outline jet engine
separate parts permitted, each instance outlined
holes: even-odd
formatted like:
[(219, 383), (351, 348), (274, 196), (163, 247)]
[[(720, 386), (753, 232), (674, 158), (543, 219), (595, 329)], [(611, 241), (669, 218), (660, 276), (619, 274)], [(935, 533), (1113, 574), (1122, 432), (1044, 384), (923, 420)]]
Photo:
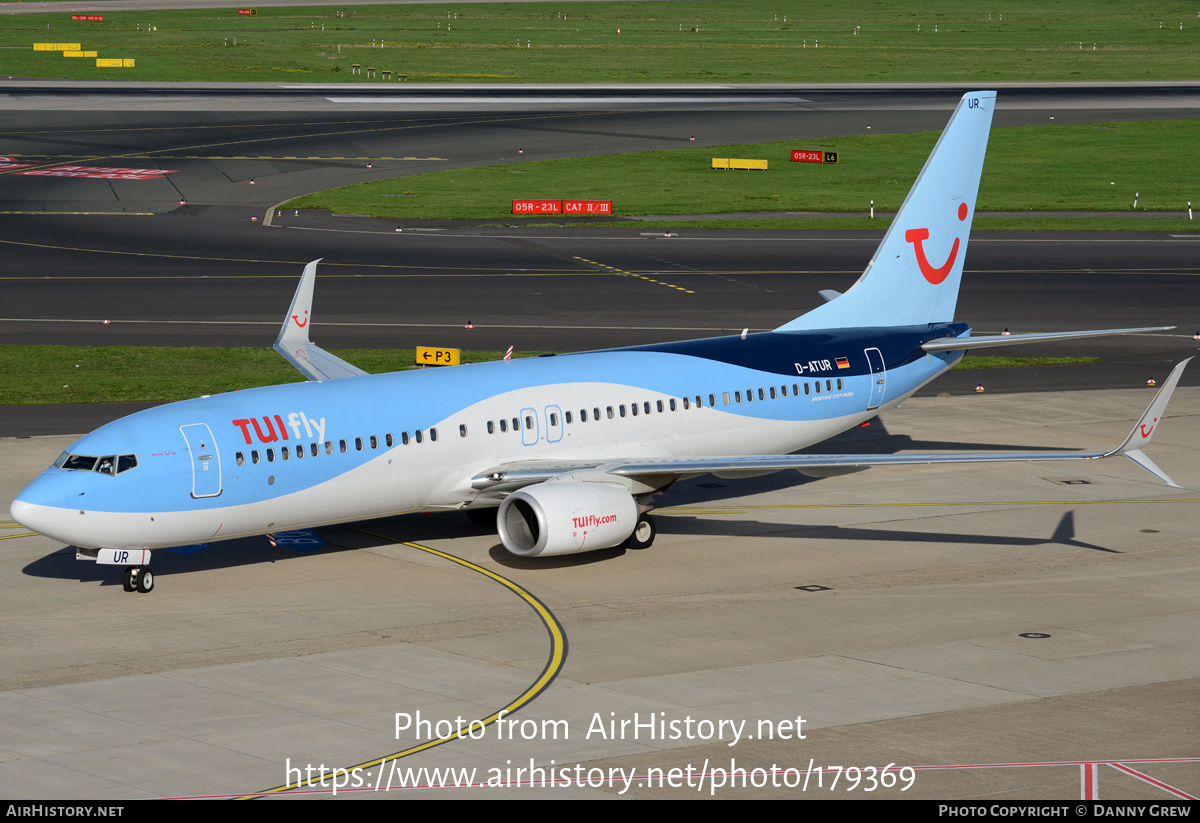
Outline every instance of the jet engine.
[(620, 484), (597, 482), (562, 482), (548, 481), (521, 489), (509, 495), (500, 506), (497, 515), (498, 534), (505, 548), (514, 555), (525, 557), (572, 554), (617, 546), (631, 536), (639, 522), (638, 506), (629, 491)]

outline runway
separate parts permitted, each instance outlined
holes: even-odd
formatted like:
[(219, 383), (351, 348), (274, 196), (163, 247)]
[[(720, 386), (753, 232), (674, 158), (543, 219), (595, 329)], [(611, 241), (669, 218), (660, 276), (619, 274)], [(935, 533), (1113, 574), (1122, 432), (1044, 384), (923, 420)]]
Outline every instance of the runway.
[[(698, 787), (653, 782), (653, 769), (709, 774), (700, 797), (1084, 798), (1088, 795), (1157, 801), (1200, 794), (1194, 718), (1200, 677), (1195, 525), (1200, 371), (1190, 370), (1151, 454), (1185, 489), (1164, 488), (1125, 460), (1068, 472), (1030, 465), (882, 470), (809, 482), (792, 473), (736, 482), (707, 477), (678, 484), (661, 497), (658, 542), (646, 552), (611, 550), (544, 562), (516, 561), (458, 513), (409, 517), (320, 531), (329, 546), (310, 553), (271, 548), (264, 539), (222, 543), (192, 554), (156, 553), (157, 591), (125, 595), (111, 570), (75, 561), (73, 550), (2, 523), (0, 638), (0, 792), (11, 798), (242, 796), (290, 784), (289, 766), (355, 767), (397, 788), (409, 767), (489, 770), (554, 763), (643, 776), (631, 781), (578, 787), (430, 788), (431, 776), (400, 797), (686, 797)], [(0, 154), (44, 153), (44, 162), (181, 169), (159, 180), (6, 179), (0, 233), (5, 255), (2, 342), (270, 345), (303, 263), (324, 256), (313, 337), (326, 347), (430, 344), (565, 351), (771, 328), (817, 305), (817, 289), (849, 287), (879, 240), (870, 232), (715, 232), (683, 228), (669, 239), (631, 228), (485, 229), (448, 225), (398, 233), (383, 221), (312, 214), (261, 223), (266, 207), (309, 189), (423, 169), (495, 162), (520, 146), (528, 159), (699, 142), (781, 139), (843, 127), (939, 128), (947, 112), (938, 104), (902, 112), (886, 97), (809, 110), (527, 112), (456, 116), (365, 112), (353, 123), (302, 112), (264, 119), (250, 112), (14, 114), (0, 140)], [(972, 236), (959, 315), (984, 332), (1179, 324), (1175, 333), (1031, 348), (1029, 354), (1099, 354), (1099, 365), (987, 372), (987, 393), (975, 395), (976, 373), (953, 373), (885, 418), (822, 447), (828, 450), (1095, 448), (1118, 443), (1149, 399), (1144, 383), (1195, 351), (1197, 236), (983, 233)], [(0, 508), (81, 431), (128, 408), (0, 409)], [(912, 767), (910, 789), (715, 787), (713, 775), (733, 762), (747, 768)], [(480, 739), (440, 739), (397, 724), (396, 713), (448, 721), (491, 718), (509, 706), (517, 727), (490, 721)], [(691, 737), (597, 735), (595, 719), (693, 721)], [(1162, 117), (1170, 109), (1109, 109), (1084, 95), (1058, 118)], [(996, 115), (1008, 125), (1047, 116), (1033, 103)], [(285, 161), (301, 154), (318, 158), (421, 157), (366, 165), (350, 160)], [(62, 211), (116, 210), (123, 214), (54, 215)], [(727, 736), (738, 720), (753, 738)], [(701, 720), (725, 733), (703, 738)]]

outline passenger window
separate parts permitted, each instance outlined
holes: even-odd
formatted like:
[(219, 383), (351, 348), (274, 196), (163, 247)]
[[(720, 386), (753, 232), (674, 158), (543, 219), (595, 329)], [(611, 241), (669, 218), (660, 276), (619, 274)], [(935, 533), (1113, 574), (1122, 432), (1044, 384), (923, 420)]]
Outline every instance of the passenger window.
[(284, 461), (289, 460), (289, 447), (281, 447), (281, 456)]
[(386, 446), (390, 448), (394, 446), (394, 441), (393, 436), (390, 432), (385, 435), (385, 440)]
[(236, 464), (239, 466), (243, 466), (245, 463), (245, 457), (243, 452), (237, 452), (235, 456), (236, 458)]
[(669, 407), (672, 412), (677, 411), (677, 406), (676, 401), (673, 397), (669, 401)]
[(826, 391), (832, 391), (832, 381), (830, 380), (826, 380)]
[(696, 395), (695, 402), (696, 408), (703, 408), (702, 396)]
[(793, 394), (798, 397), (800, 395), (799, 384), (793, 384)]
[(593, 407), (593, 420), (598, 421), (601, 419), (600, 409), (597, 407)]
[(715, 399), (715, 395), (710, 393), (709, 397), (708, 395), (709, 401), (709, 406), (712, 407), (716, 405)]
[(495, 431), (495, 427), (494, 422), (489, 420), (487, 423), (487, 432), (492, 435)]
[(735, 391), (734, 396), (737, 403), (741, 403), (741, 392), (739, 391)]
[(251, 455), (251, 459), (253, 464), (258, 464), (260, 461), (260, 454), (258, 450), (252, 450)]
[(843, 379), (838, 377), (837, 382), (837, 386), (838, 390), (843, 390)]
[(631, 412), (632, 416), (638, 416), (639, 412), (639, 407), (637, 403), (633, 403), (631, 406)]
[(356, 451), (363, 451), (363, 441), (361, 437), (355, 437), (355, 445)]
[(657, 400), (656, 405), (657, 411), (661, 413), (664, 411), (664, 405), (662, 400)]
[(269, 447), (266, 451), (267, 462), (274, 462), (275, 456), (274, 449)]
[(558, 426), (558, 418), (557, 414), (552, 412), (550, 415), (550, 422), (551, 426)]
[(581, 409), (579, 414), (580, 416), (580, 422), (587, 422), (588, 418), (588, 414), (586, 409)]
[(529, 430), (533, 428), (533, 417), (530, 415), (526, 415), (525, 420), (525, 429)]
[(402, 432), (401, 437), (401, 445), (408, 445), (410, 440), (408, 432)]
[(772, 386), (769, 390), (770, 399), (776, 399), (777, 395), (776, 394), (776, 390), (774, 386)]
[(432, 443), (438, 439), (438, 431), (436, 427), (432, 427), (429, 431), (429, 438)]
[(378, 439), (376, 435), (371, 435), (369, 439), (370, 443), (370, 447), (374, 450), (378, 448)]
[(607, 415), (608, 419), (613, 419), (615, 415), (614, 412), (614, 408), (611, 406), (607, 406)]
[(415, 442), (419, 444), (422, 442), (423, 438), (422, 430), (415, 430), (414, 436)]
[(520, 430), (520, 423), (519, 418), (515, 417), (512, 420), (512, 429), (515, 433)]
[(508, 427), (506, 419), (500, 419), (500, 432), (507, 432)]
[(651, 405), (649, 401), (644, 401), (644, 411), (647, 415), (651, 413)]
[(626, 407), (623, 403), (619, 407), (619, 411), (620, 417), (624, 418), (626, 415)]
[(758, 392), (758, 398), (760, 401), (766, 399), (764, 389), (759, 387)]
[(747, 402), (753, 402), (754, 398), (754, 392), (752, 388), (746, 392), (746, 398)]
[(310, 452), (311, 456), (317, 456), (319, 452), (318, 443), (314, 442), (310, 444)]
[(467, 436), (467, 426), (464, 424), (460, 424), (459, 428), (460, 436), (464, 438)]
[(725, 405), (729, 405), (730, 401), (729, 393), (727, 392), (723, 392), (723, 402)]
[(305, 454), (305, 450), (303, 445), (297, 445), (295, 449), (295, 454), (298, 459), (302, 459)]
[(810, 392), (810, 385), (807, 381), (804, 385), (804, 394), (809, 396)]
[(340, 452), (345, 454), (348, 450), (348, 445), (346, 439), (341, 439), (339, 442)]
[(333, 454), (334, 450), (333, 443), (332, 441), (325, 441), (325, 454), (329, 455)]
[(689, 410), (690, 406), (689, 398), (685, 397), (682, 398), (683, 410)]
[(565, 421), (568, 425), (572, 424), (573, 420), (571, 411), (567, 411), (565, 414)]

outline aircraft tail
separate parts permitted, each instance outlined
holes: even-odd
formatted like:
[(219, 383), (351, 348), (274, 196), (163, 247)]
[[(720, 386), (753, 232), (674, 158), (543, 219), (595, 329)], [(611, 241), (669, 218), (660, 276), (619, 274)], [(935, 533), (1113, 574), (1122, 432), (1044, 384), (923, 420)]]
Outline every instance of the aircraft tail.
[(994, 90), (965, 93), (861, 278), (848, 291), (776, 330), (785, 331), (872, 326), (922, 325), (953, 320), (995, 101)]

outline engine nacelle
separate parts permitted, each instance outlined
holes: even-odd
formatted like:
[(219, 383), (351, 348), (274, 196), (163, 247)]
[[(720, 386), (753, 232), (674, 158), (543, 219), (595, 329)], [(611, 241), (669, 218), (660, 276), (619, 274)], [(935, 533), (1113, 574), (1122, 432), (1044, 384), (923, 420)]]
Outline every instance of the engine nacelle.
[(526, 487), (509, 495), (500, 506), (497, 516), (498, 534), (505, 548), (514, 555), (525, 557), (562, 555), (614, 547), (631, 536), (638, 521), (638, 507), (629, 491), (623, 485), (600, 482), (567, 482), (549, 481)]

